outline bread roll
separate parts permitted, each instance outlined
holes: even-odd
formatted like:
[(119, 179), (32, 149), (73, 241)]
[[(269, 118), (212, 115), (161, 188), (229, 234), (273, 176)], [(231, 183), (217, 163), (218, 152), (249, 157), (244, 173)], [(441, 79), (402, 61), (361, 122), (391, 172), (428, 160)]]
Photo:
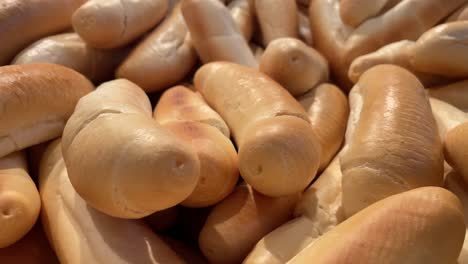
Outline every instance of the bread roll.
[(257, 63), (243, 36), (242, 36), (229, 11), (223, 4), (216, 0), (184, 0), (182, 3), (182, 12), (190, 32), (193, 44), (199, 55), (203, 63), (215, 61), (228, 61), (252, 67), (256, 67)]
[(468, 183), (468, 166), (466, 158), (468, 154), (467, 152), (468, 148), (468, 122), (465, 122), (452, 129), (447, 132), (444, 143), (444, 149), (445, 157), (448, 163), (462, 176), (464, 180)]
[(340, 8), (340, 17), (342, 21), (346, 24), (350, 26), (355, 27), (359, 26), (360, 24), (368, 19), (378, 15), (385, 6), (390, 0), (339, 0)]
[(326, 168), (328, 164), (333, 158), (341, 146), (344, 138), (349, 112), (349, 107), (347, 98), (339, 88), (331, 84), (326, 83), (318, 86), (309, 91), (309, 92), (298, 98), (298, 100), (307, 112), (315, 135), (316, 135), (321, 147), (319, 171), (321, 171)]
[(196, 89), (201, 93), (211, 107), (221, 115), (230, 128), (239, 150), (239, 167), (242, 177), (257, 191), (269, 196), (280, 196), (292, 194), (302, 191), (314, 179), (320, 160), (320, 146), (309, 122), (307, 114), (301, 105), (282, 87), (265, 75), (253, 69), (243, 66), (225, 62), (217, 62), (205, 65), (197, 71), (194, 81)]
[(297, 205), (295, 211), (296, 218), (282, 225), (268, 234), (259, 241), (249, 255), (244, 261), (244, 264), (279, 264), (286, 263), (303, 249), (315, 241), (338, 224), (344, 220), (341, 204), (342, 200), (341, 182), (342, 176), (339, 163), (339, 159), (335, 158), (326, 169), (311, 186), (307, 189)]
[(468, 20), (468, 3), (462, 6), (450, 16), (447, 18), (445, 22), (463, 21)]
[(98, 83), (109, 80), (113, 78), (115, 69), (127, 54), (127, 49), (117, 49), (108, 51), (95, 49), (90, 47), (75, 33), (65, 33), (57, 35), (50, 36), (37, 41), (28, 47), (16, 56), (12, 63), (13, 64), (49, 63), (62, 65), (72, 69), (82, 74), (94, 82)]
[(207, 124), (189, 121), (174, 121), (163, 124), (163, 127), (169, 130), (188, 146), (191, 146), (197, 155), (200, 162), (200, 177), (196, 186), (192, 193), (180, 204), (189, 207), (204, 207), (214, 205), (228, 196), (234, 189), (239, 177), (237, 162), (237, 154), (232, 142), (215, 128)]
[(234, 0), (228, 4), (228, 8), (235, 23), (247, 42), (251, 39), (255, 29), (256, 21), (254, 6), (254, 0)]
[(370, 206), (342, 223), (296, 255), (288, 264), (311, 263), (332, 263), (336, 264), (347, 263), (429, 264), (450, 263), (455, 263), (462, 247), (465, 234), (465, 226), (462, 206), (458, 198), (447, 190), (437, 187), (423, 187), (386, 198)]
[[(102, 84), (97, 90), (82, 98), (77, 105), (75, 111), (65, 127), (62, 146), (70, 180), (73, 186), (82, 198), (94, 208), (109, 215), (124, 218), (140, 218), (175, 205), (187, 198), (194, 189), (199, 179), (199, 161), (193, 150), (174, 135), (156, 123), (151, 117), (152, 109), (148, 98), (142, 89), (127, 80), (120, 79)], [(98, 151), (89, 151), (99, 146)]]
[(66, 29), (71, 23), (70, 18), (73, 12), (87, 0), (43, 0), (39, 1), (35, 0), (8, 0), (3, 2), (0, 8), (0, 66), (9, 64), (13, 57), (28, 45), (37, 40), (48, 35), (54, 34)]
[(298, 33), (301, 40), (305, 43), (310, 46), (313, 46), (313, 35), (310, 26), (310, 21), (307, 12), (303, 12), (302, 10), (298, 10), (298, 26), (299, 28)]
[(268, 75), (284, 87), (294, 96), (302, 95), (317, 85), (324, 82), (328, 81), (329, 76), (328, 67), (328, 63), (321, 54), (298, 39), (290, 38), (278, 38), (270, 42), (262, 56), (260, 62), (259, 70)]
[(380, 65), (372, 68), (363, 74), (351, 92), (350, 96), (351, 114), (348, 125), (355, 128), (347, 131), (346, 139), (348, 145), (341, 158), (341, 167), (343, 174), (343, 208), (347, 218), (373, 203), (388, 196), (409, 190), (418, 187), (432, 185), (438, 186), (442, 184), (443, 176), (443, 164), (442, 145), (428, 99), (422, 86), (415, 76), (402, 68), (392, 65)]
[(463, 81), (455, 82), (451, 84), (434, 87), (427, 90), (430, 96), (446, 102), (460, 109), (465, 112), (468, 112), (468, 79)]
[(154, 119), (161, 124), (164, 124), (168, 122), (180, 120), (181, 121), (194, 121), (208, 124), (218, 129), (228, 138), (230, 137), (230, 132), (228, 127), (224, 120), (213, 109), (209, 107), (200, 94), (193, 91), (183, 86), (175, 86), (165, 91), (161, 96), (154, 110)]
[(135, 48), (116, 71), (117, 78), (125, 78), (137, 84), (147, 92), (154, 92), (163, 90), (179, 82), (190, 72), (197, 62), (197, 54), (190, 41), (186, 38), (188, 30), (180, 10), (180, 4), (177, 4), (171, 12), (158, 27), (157, 27)]
[(60, 136), (63, 130), (65, 123), (71, 114), (79, 98), (91, 91), (94, 87), (84, 76), (66, 67), (49, 64), (29, 64), (29, 65), (0, 66), (0, 108), (3, 112), (0, 116), (0, 157), (28, 147)]
[(26, 264), (60, 264), (54, 252), (51, 248), (43, 231), (41, 223), (37, 222), (35, 225), (22, 239), (8, 247), (0, 249), (0, 263), (5, 264), (19, 264), (17, 263)]
[(468, 122), (468, 115), (464, 112), (457, 108), (443, 101), (434, 98), (430, 98), (430, 102), (432, 111), (437, 124), (439, 131), (439, 135), (443, 141), (447, 132), (459, 125), (465, 122)]
[(40, 190), (43, 206), (41, 216), (46, 233), (61, 263), (77, 264), (82, 263), (96, 264), (101, 263), (128, 264), (133, 263), (184, 263), (151, 229), (139, 221), (114, 218), (92, 209), (78, 194), (71, 185), (61, 151), (60, 140), (55, 140), (48, 148), (41, 162), (40, 175)]
[(278, 38), (290, 37), (291, 38), (299, 38), (298, 31), (298, 9), (295, 0), (254, 0), (255, 4), (255, 8), (261, 32), (264, 47), (268, 46), (270, 42)]
[(34, 183), (28, 174), (26, 156), (24, 152), (16, 152), (0, 159), (0, 225), (1, 229), (0, 238), (0, 248), (8, 247), (19, 240), (29, 232), (36, 222), (40, 211), (41, 203), (38, 191)]
[(240, 263), (259, 239), (280, 225), (289, 220), (299, 195), (295, 195), (277, 198), (272, 198), (264, 196), (254, 191), (250, 186), (244, 184), (237, 187), (233, 193), (220, 203), (214, 207), (207, 219), (199, 237), (199, 244), (200, 248), (210, 263)]

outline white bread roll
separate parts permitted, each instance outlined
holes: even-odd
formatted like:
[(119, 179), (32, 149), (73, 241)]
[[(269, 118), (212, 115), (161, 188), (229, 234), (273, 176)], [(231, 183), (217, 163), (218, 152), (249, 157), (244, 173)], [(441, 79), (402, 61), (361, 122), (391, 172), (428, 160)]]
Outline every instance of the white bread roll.
[(184, 263), (151, 229), (138, 220), (129, 220), (114, 218), (99, 212), (90, 207), (78, 194), (71, 185), (61, 151), (60, 140), (53, 141), (44, 154), (41, 164), (39, 181), (41, 197), (43, 202), (42, 212), (41, 216), (46, 233), (61, 263), (78, 264), (84, 263), (91, 264), (109, 263), (118, 264), (146, 263), (151, 264), (162, 263)]
[(422, 187), (386, 198), (368, 207), (345, 221), (300, 252), (287, 264), (317, 263), (315, 264), (374, 263), (403, 264), (428, 264), (455, 263), (462, 247), (465, 234), (465, 227), (463, 209), (459, 199), (452, 193), (442, 188), (436, 187)]
[(455, 82), (447, 85), (443, 85), (429, 88), (428, 92), (430, 96), (446, 102), (456, 107), (465, 112), (468, 112), (468, 79), (463, 81)]
[(48, 35), (57, 33), (65, 29), (71, 25), (70, 18), (74, 11), (88, 0), (43, 0), (39, 1), (35, 0), (8, 0), (1, 3), (0, 10), (0, 66), (9, 64), (13, 57), (28, 45), (37, 40)]
[(94, 82), (98, 83), (112, 79), (116, 68), (128, 53), (128, 49), (102, 50), (91, 48), (75, 33), (65, 33), (46, 37), (35, 42), (29, 46), (15, 57), (12, 64), (47, 63), (57, 64), (65, 66), (74, 70), (82, 74)]
[(0, 66), (0, 109), (3, 109), (0, 118), (0, 157), (28, 147), (60, 136), (67, 120), (72, 113), (79, 98), (92, 91), (94, 87), (84, 76), (72, 70), (62, 66), (49, 64), (30, 64), (26, 65)]
[(0, 248), (5, 248), (15, 243), (27, 234), (35, 224), (39, 214), (41, 203), (38, 191), (33, 181), (28, 173), (26, 156), (24, 152), (16, 152), (0, 159), (0, 226), (1, 230), (0, 235)]
[(468, 122), (464, 122), (452, 129), (447, 132), (445, 137), (444, 146), (444, 151), (445, 157), (448, 163), (454, 168), (457, 173), (461, 175), (465, 182), (468, 183), (468, 165), (467, 161), (468, 149)]
[(402, 68), (392, 65), (380, 65), (372, 68), (363, 74), (351, 92), (350, 97), (351, 115), (346, 136), (347, 146), (341, 158), (341, 167), (343, 174), (343, 208), (347, 218), (373, 203), (388, 196), (419, 187), (431, 185), (441, 186), (443, 178), (443, 161), (442, 146), (437, 126), (432, 113), (428, 98), (423, 87), (414, 75)]
[(72, 20), (73, 27), (76, 33), (89, 45), (96, 48), (106, 49), (120, 47), (130, 43), (152, 28), (164, 18), (168, 9), (168, 0), (89, 0), (73, 13)]
[(242, 176), (255, 190), (269, 196), (280, 196), (293, 194), (304, 190), (315, 176), (320, 160), (320, 146), (309, 122), (307, 114), (302, 106), (283, 88), (267, 76), (254, 69), (239, 65), (225, 62), (215, 62), (203, 66), (196, 73), (194, 82), (196, 88), (202, 95), (210, 106), (221, 115), (230, 128), (239, 149), (239, 169)]
[(234, 21), (247, 42), (249, 42), (252, 37), (256, 27), (256, 16), (254, 8), (254, 0), (233, 0), (227, 6)]
[(223, 4), (216, 0), (183, 0), (181, 9), (190, 33), (193, 44), (199, 55), (203, 63), (215, 61), (228, 61), (241, 64), (252, 67), (257, 67), (257, 63), (243, 36), (242, 36), (229, 11)]
[[(193, 150), (174, 135), (156, 123), (152, 118), (151, 106), (148, 98), (142, 89), (127, 80), (121, 79), (102, 84), (98, 89), (81, 99), (64, 130), (62, 147), (71, 183), (81, 197), (93, 207), (109, 215), (125, 218), (140, 218), (175, 205), (186, 199), (194, 189), (199, 179), (199, 161)], [(99, 151), (89, 152), (97, 146)]]
[(180, 4), (177, 4), (163, 22), (158, 26), (140, 43), (136, 47), (119, 67), (116, 72), (116, 77), (127, 79), (135, 83), (147, 92), (151, 92), (160, 91), (178, 83), (192, 70), (197, 61), (197, 54), (192, 45), (191, 41), (186, 38), (188, 31), (180, 9)]

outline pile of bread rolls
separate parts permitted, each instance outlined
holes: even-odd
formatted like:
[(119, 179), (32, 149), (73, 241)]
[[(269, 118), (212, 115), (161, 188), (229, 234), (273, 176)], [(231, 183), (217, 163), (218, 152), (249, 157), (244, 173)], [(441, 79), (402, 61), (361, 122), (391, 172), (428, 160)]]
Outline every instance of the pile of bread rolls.
[(468, 0), (12, 0), (0, 0), (0, 264), (170, 264), (174, 263), (253, 264), (468, 264)]

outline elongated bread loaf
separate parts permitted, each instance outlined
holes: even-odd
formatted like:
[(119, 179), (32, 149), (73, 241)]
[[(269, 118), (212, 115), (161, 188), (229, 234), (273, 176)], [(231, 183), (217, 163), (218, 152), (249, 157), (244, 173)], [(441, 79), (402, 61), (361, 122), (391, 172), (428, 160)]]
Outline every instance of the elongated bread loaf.
[(28, 45), (37, 40), (48, 35), (60, 32), (70, 26), (71, 22), (70, 18), (74, 11), (87, 0), (43, 0), (39, 1), (35, 0), (8, 0), (1, 3), (0, 10), (0, 66), (9, 64), (13, 57)]
[(0, 249), (11, 245), (19, 240), (28, 233), (35, 224), (39, 214), (41, 203), (38, 191), (27, 170), (27, 164), (25, 152), (16, 152), (0, 159), (0, 226), (1, 230), (0, 235)]
[(49, 64), (30, 64), (0, 67), (0, 108), (3, 112), (0, 116), (0, 157), (28, 147), (60, 136), (67, 120), (72, 113), (79, 98), (92, 91), (94, 87), (84, 76), (72, 70), (62, 66)]
[(77, 193), (70, 182), (61, 151), (60, 140), (53, 141), (44, 154), (41, 164), (39, 184), (43, 206), (41, 216), (46, 233), (61, 263), (79, 264), (84, 263), (94, 264), (107, 263), (123, 264), (144, 263), (152, 264), (175, 263), (184, 263), (151, 229), (138, 220), (118, 219), (99, 212), (90, 207)]
[(180, 9), (180, 4), (177, 4), (161, 24), (157, 27), (140, 43), (136, 47), (119, 67), (116, 72), (117, 78), (125, 78), (135, 83), (147, 92), (159, 91), (170, 87), (183, 79), (193, 68), (197, 61), (197, 55), (195, 50), (192, 45), (191, 41), (186, 38), (188, 31)]
[(240, 65), (224, 62), (216, 62), (205, 65), (198, 70), (195, 76), (195, 87), (203, 96), (209, 105), (222, 116), (230, 128), (239, 149), (239, 167), (242, 177), (257, 191), (270, 196), (279, 196), (293, 194), (304, 190), (315, 176), (320, 160), (320, 145), (310, 125), (307, 114), (301, 105), (282, 87), (265, 75), (253, 69)]
[(463, 209), (459, 199), (452, 193), (442, 188), (436, 187), (423, 187), (386, 198), (368, 207), (345, 221), (300, 252), (288, 264), (318, 263), (316, 264), (373, 263), (404, 264), (426, 264), (455, 263), (462, 247), (465, 234), (465, 227)]
[(468, 112), (468, 80), (463, 81), (455, 82), (451, 84), (433, 87), (428, 90), (430, 96), (446, 102), (460, 109), (465, 112)]
[[(71, 183), (82, 198), (95, 208), (111, 216), (126, 218), (140, 218), (175, 205), (186, 199), (196, 186), (199, 176), (199, 161), (193, 150), (174, 135), (156, 123), (152, 118), (152, 109), (148, 98), (142, 89), (127, 80), (121, 79), (102, 84), (97, 90), (81, 99), (64, 130), (62, 147)], [(98, 150), (89, 152), (98, 146)]]
[(351, 117), (347, 126), (353, 129), (348, 129), (346, 137), (348, 147), (341, 157), (341, 167), (343, 174), (343, 206), (345, 214), (348, 217), (377, 201), (388, 196), (422, 186), (433, 185), (437, 186), (442, 184), (443, 176), (443, 163), (442, 146), (431, 108), (423, 87), (414, 75), (400, 67), (391, 65), (380, 65), (370, 69), (362, 75), (350, 94)]

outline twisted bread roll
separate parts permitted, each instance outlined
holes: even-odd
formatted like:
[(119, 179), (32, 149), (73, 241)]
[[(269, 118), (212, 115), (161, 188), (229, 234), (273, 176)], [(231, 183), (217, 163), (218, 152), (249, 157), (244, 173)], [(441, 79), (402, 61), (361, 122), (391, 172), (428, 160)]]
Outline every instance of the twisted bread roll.
[(19, 240), (29, 232), (36, 222), (40, 211), (41, 203), (38, 191), (27, 170), (27, 163), (25, 153), (21, 152), (16, 152), (0, 159), (0, 225), (1, 229), (0, 238), (0, 249), (11, 245)]
[(428, 90), (430, 96), (449, 103), (465, 112), (468, 112), (468, 80), (464, 80), (466, 81), (461, 81), (446, 85), (441, 86), (433, 87)]
[(190, 32), (193, 44), (203, 62), (206, 63), (214, 61), (229, 61), (253, 67), (257, 67), (257, 63), (246, 41), (239, 31), (228, 9), (223, 4), (216, 0), (184, 0), (182, 3), (182, 12)]
[(71, 185), (61, 151), (60, 140), (55, 140), (47, 149), (41, 162), (39, 185), (41, 196), (43, 202), (42, 215), (43, 224), (47, 235), (61, 263), (77, 264), (82, 263), (96, 264), (101, 263), (130, 264), (135, 263), (184, 263), (175, 253), (144, 224), (136, 220), (117, 219), (94, 210), (81, 198)]
[(245, 257), (258, 240), (274, 229), (290, 219), (295, 205), (300, 195), (295, 195), (277, 198), (273, 198), (261, 195), (253, 190), (249, 185), (244, 184), (237, 187), (232, 194), (213, 208), (204, 225), (199, 237), (199, 246), (204, 254), (211, 263), (240, 263)]
[(321, 54), (298, 39), (288, 38), (278, 38), (270, 42), (262, 56), (260, 62), (259, 70), (268, 75), (284, 87), (294, 96), (302, 95), (317, 85), (324, 82), (328, 81), (329, 74), (328, 69), (328, 63)]
[(391, 65), (380, 65), (370, 69), (362, 75), (350, 94), (351, 117), (349, 121), (346, 139), (348, 145), (341, 158), (341, 167), (343, 174), (343, 207), (346, 217), (350, 216), (371, 204), (388, 196), (418, 187), (430, 185), (441, 185), (443, 176), (443, 162), (442, 147), (437, 128), (428, 99), (422, 86), (415, 76), (402, 68)]
[(308, 117), (302, 106), (283, 88), (265, 75), (253, 69), (243, 66), (225, 62), (217, 62), (205, 65), (198, 70), (195, 76), (195, 87), (203, 96), (211, 107), (221, 115), (230, 128), (239, 148), (239, 167), (242, 177), (257, 191), (269, 196), (280, 196), (292, 194), (302, 191), (314, 179), (320, 160), (320, 146), (308, 121)]
[(67, 120), (72, 113), (79, 98), (93, 90), (93, 85), (82, 75), (72, 70), (62, 66), (49, 64), (30, 64), (0, 67), (0, 108), (3, 112), (0, 116), (0, 157), (28, 147), (60, 136)]
[(197, 62), (197, 55), (195, 50), (192, 45), (191, 41), (186, 38), (188, 31), (180, 9), (180, 4), (177, 4), (170, 13), (159, 26), (154, 29), (129, 55), (116, 71), (117, 78), (125, 78), (137, 84), (147, 92), (153, 92), (162, 90), (174, 85), (181, 80), (190, 72)]
[(73, 28), (84, 41), (91, 46), (97, 48), (114, 48), (123, 46), (133, 41), (160, 22), (164, 17), (168, 8), (168, 0), (89, 0), (74, 12), (72, 18)]
[(87, 0), (43, 0), (39, 1), (35, 0), (9, 0), (3, 2), (0, 8), (0, 65), (5, 65), (10, 63), (14, 56), (28, 45), (37, 40), (48, 35), (56, 33), (69, 27), (71, 23), (70, 18), (73, 12)]
[(230, 137), (230, 132), (228, 127), (224, 120), (213, 109), (209, 107), (200, 94), (192, 91), (186, 87), (182, 86), (176, 86), (165, 91), (161, 96), (154, 110), (154, 119), (161, 124), (165, 124), (165, 123), (178, 120), (183, 121), (192, 121), (204, 123), (212, 126), (216, 128), (228, 138)]
[(255, 28), (256, 19), (255, 16), (254, 4), (254, 0), (235, 0), (229, 3), (228, 8), (235, 23), (247, 42), (252, 38)]
[[(157, 124), (151, 117), (152, 112), (150, 102), (144, 91), (134, 84), (124, 79), (103, 83), (97, 90), (82, 98), (77, 105), (75, 111), (65, 127), (62, 146), (70, 180), (73, 186), (83, 199), (93, 207), (109, 215), (124, 218), (140, 218), (175, 205), (187, 198), (196, 186), (199, 176), (199, 161), (192, 149), (182, 142), (174, 135)], [(88, 152), (98, 146), (98, 151)]]
[(298, 9), (295, 0), (254, 0), (255, 4), (255, 8), (261, 32), (263, 46), (267, 47), (270, 42), (278, 38), (283, 38), (287, 37), (292, 38), (299, 38), (298, 31), (299, 28), (298, 23)]
[(468, 182), (468, 166), (466, 158), (468, 154), (467, 152), (468, 142), (467, 138), (468, 134), (468, 122), (465, 122), (452, 129), (447, 132), (444, 143), (444, 149), (445, 157), (447, 161), (463, 178), (465, 182)]
[(90, 47), (75, 33), (66, 33), (47, 37), (37, 41), (29, 46), (15, 57), (12, 64), (48, 63), (63, 65), (76, 71), (82, 74), (94, 82), (98, 83), (112, 79), (114, 74), (114, 70), (127, 54), (127, 49), (119, 49), (107, 51), (95, 49)]
[(348, 219), (326, 234), (303, 250), (291, 260), (288, 264), (309, 263), (313, 262), (318, 264), (327, 263), (339, 264), (344, 263), (353, 263), (426, 264), (455, 263), (462, 247), (465, 234), (465, 229), (463, 209), (459, 199), (449, 191), (438, 187), (423, 187), (389, 197), (370, 206)]

